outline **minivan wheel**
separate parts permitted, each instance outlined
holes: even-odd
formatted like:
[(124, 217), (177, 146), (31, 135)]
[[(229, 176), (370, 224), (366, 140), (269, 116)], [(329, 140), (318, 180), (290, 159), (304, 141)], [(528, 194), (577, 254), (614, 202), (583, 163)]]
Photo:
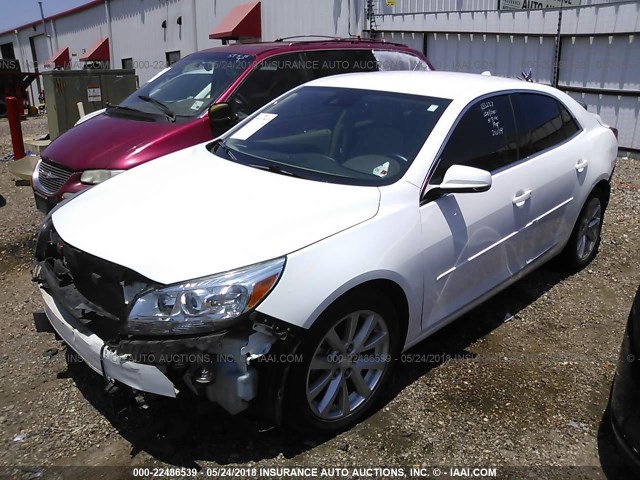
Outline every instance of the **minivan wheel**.
[(292, 428), (302, 431), (336, 432), (355, 424), (371, 411), (380, 399), (385, 386), (389, 379), (394, 360), (398, 355), (400, 346), (398, 319), (394, 308), (382, 293), (374, 289), (349, 295), (340, 299), (325, 311), (308, 333), (300, 348), (301, 361), (293, 365), (285, 389), (285, 420)]
[(581, 211), (569, 241), (563, 253), (567, 264), (570, 268), (578, 270), (586, 266), (595, 258), (600, 244), (601, 236), (601, 232), (605, 208), (602, 196), (599, 192), (594, 192), (587, 200)]

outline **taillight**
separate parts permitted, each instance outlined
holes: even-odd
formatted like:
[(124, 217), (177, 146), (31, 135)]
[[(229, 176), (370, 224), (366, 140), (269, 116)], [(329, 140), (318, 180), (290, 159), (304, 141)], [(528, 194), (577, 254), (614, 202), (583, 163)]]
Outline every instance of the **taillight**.
[(611, 131), (612, 131), (615, 136), (616, 139), (618, 139), (618, 129), (614, 127), (609, 127)]

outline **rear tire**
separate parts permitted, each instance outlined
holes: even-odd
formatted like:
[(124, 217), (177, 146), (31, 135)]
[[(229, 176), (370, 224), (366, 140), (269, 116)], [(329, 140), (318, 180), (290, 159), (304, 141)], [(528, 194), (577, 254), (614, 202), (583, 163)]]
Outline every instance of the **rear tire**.
[(601, 240), (601, 232), (606, 205), (603, 193), (598, 189), (589, 196), (584, 205), (577, 220), (569, 240), (562, 253), (563, 259), (567, 267), (573, 270), (580, 270), (590, 263), (596, 257)]
[(315, 432), (336, 433), (357, 423), (373, 410), (379, 402), (401, 348), (400, 331), (397, 314), (390, 301), (377, 289), (368, 289), (349, 294), (339, 299), (322, 314), (304, 338), (299, 350), (302, 360), (293, 364), (285, 387), (284, 410), (284, 420), (291, 428), (303, 432)]

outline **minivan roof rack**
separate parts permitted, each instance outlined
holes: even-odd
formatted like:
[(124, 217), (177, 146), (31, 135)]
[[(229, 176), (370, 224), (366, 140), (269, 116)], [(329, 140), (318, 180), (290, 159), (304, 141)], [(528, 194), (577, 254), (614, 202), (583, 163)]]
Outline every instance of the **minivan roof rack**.
[(283, 42), (288, 40), (305, 39), (320, 39), (318, 40), (311, 40), (301, 41), (300, 43), (320, 42), (325, 41), (348, 42), (358, 42), (383, 43), (390, 43), (385, 40), (381, 40), (366, 38), (362, 38), (361, 36), (349, 37), (343, 37), (320, 35), (297, 35), (293, 36), (278, 38), (274, 42)]
[(287, 40), (303, 38), (318, 38), (336, 40), (344, 40), (340, 37), (323, 35), (294, 35), (296, 36), (291, 36), (278, 38), (274, 41), (277, 42), (282, 42)]

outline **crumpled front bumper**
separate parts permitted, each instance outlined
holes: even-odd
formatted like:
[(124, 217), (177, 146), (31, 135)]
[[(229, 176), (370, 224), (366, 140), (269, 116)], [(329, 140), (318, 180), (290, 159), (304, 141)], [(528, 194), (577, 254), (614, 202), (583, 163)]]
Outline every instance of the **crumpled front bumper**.
[(178, 391), (166, 375), (155, 366), (142, 364), (127, 360), (118, 355), (105, 344), (101, 338), (84, 326), (68, 313), (64, 309), (54, 298), (41, 288), (40, 290), (45, 304), (45, 312), (51, 324), (60, 337), (95, 371), (109, 380), (116, 380), (136, 390), (147, 392), (170, 397), (176, 397)]

